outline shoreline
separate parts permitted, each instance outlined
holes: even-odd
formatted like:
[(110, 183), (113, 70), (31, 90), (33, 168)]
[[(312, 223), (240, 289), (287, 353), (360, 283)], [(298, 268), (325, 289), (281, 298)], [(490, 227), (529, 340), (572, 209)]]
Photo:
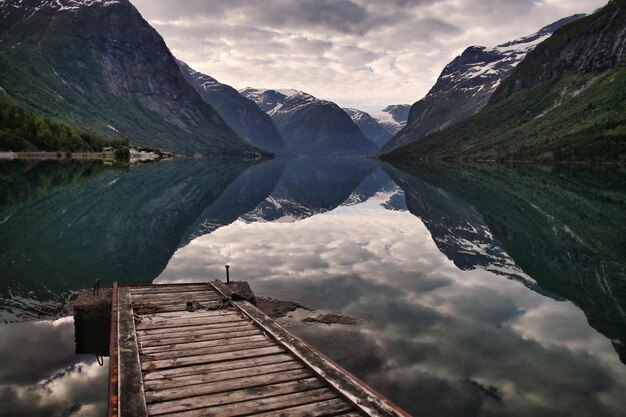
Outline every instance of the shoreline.
[(114, 154), (109, 152), (74, 152), (70, 153), (61, 151), (47, 152), (42, 151), (40, 152), (0, 152), (0, 160), (63, 160), (68, 159), (91, 160), (114, 160), (115, 158)]

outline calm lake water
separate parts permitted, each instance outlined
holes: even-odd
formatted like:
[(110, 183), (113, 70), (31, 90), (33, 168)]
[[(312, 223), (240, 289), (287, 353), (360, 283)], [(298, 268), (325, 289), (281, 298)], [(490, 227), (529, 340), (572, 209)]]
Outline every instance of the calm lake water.
[(106, 411), (107, 361), (101, 368), (93, 356), (75, 356), (73, 321), (66, 301), (72, 291), (92, 287), (97, 277), (107, 286), (114, 282), (189, 282), (223, 278), (226, 262), (234, 279), (249, 281), (255, 293), (295, 301), (319, 309), (343, 313), (360, 319), (358, 325), (315, 325), (298, 322), (297, 317), (284, 321), (286, 326), (415, 416), (624, 416), (626, 398), (626, 171), (619, 167), (464, 165), (422, 165), (395, 167), (370, 160), (274, 160), (262, 162), (201, 159), (180, 159), (131, 168), (106, 166), (99, 162), (0, 162), (0, 324), (0, 416), (102, 416)]

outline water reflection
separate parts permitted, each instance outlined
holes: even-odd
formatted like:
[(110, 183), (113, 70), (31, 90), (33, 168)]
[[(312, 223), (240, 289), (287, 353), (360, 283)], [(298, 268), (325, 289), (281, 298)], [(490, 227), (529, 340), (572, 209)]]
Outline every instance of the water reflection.
[[(612, 340), (624, 363), (626, 359), (626, 173), (618, 167), (584, 168), (568, 166), (547, 167), (523, 166), (514, 168), (495, 165), (474, 166), (416, 165), (408, 168), (410, 174), (391, 169), (392, 176), (406, 188), (409, 201), (421, 198), (421, 189), (415, 184), (422, 180), (465, 201), (480, 218), (475, 222), (465, 221), (472, 228), (485, 223), (493, 237), (524, 272), (538, 283), (539, 287), (575, 303), (584, 311), (591, 325)], [(448, 240), (459, 240), (459, 234), (451, 229)], [(448, 225), (448, 217), (439, 221)]]
[[(43, 301), (92, 284), (95, 279), (142, 282), (201, 281), (222, 276), (224, 263), (231, 263), (234, 277), (250, 281), (255, 292), (351, 314), (364, 319), (359, 326), (318, 326), (288, 321), (289, 327), (415, 415), (619, 415), (625, 406), (626, 370), (615, 351), (624, 357), (625, 330), (626, 174), (615, 167), (603, 169), (427, 165), (401, 169), (366, 160), (276, 160), (260, 162), (176, 160), (124, 171), (101, 168), (91, 171), (76, 167), (53, 186), (32, 186), (33, 192), (22, 196), (15, 190), (0, 208), (7, 218), (0, 226), (0, 264), (5, 321), (49, 316)], [(3, 175), (3, 190), (14, 190), (23, 174)], [(47, 184), (38, 173), (35, 184)]]
[(0, 325), (0, 356), (2, 363), (0, 370), (0, 416), (47, 416), (72, 416), (93, 417), (105, 415), (107, 403), (108, 359), (101, 367), (97, 363), (95, 357), (78, 356), (74, 354), (74, 336), (73, 321), (70, 316), (59, 320), (8, 324)]
[[(618, 172), (591, 182), (597, 173), (591, 172), (575, 194), (559, 184), (569, 174), (540, 172), (533, 176), (514, 168), (500, 168), (491, 175), (504, 183), (495, 187), (479, 168), (424, 167), (431, 174), (427, 179), (388, 167), (384, 169), (395, 181), (372, 180), (385, 174), (378, 170), (361, 183), (377, 182), (378, 186), (359, 187), (336, 209), (299, 218), (288, 211), (278, 219), (288, 219), (293, 222), (251, 222), (249, 213), (230, 225), (193, 241), (177, 252), (157, 281), (204, 280), (208, 276), (222, 276), (222, 264), (228, 261), (236, 278), (249, 280), (255, 291), (365, 318), (365, 323), (356, 328), (324, 328), (292, 323), (290, 328), (411, 412), (424, 415), (619, 415), (626, 404), (620, 393), (626, 386), (626, 371), (615, 352), (623, 344), (624, 317), (618, 314), (623, 297), (609, 298), (606, 284), (616, 296), (623, 264), (593, 249), (573, 224), (566, 227), (577, 206), (596, 214), (615, 230), (625, 230), (619, 222), (624, 218), (620, 197)], [(594, 282), (585, 263), (561, 265), (558, 260), (570, 257), (576, 262), (602, 262), (606, 275)], [(525, 188), (539, 191), (535, 182), (543, 183), (545, 195), (562, 195), (545, 202), (524, 193)], [(524, 265), (546, 262), (552, 272), (551, 281)], [(594, 229), (596, 241), (602, 241), (605, 251), (618, 253), (607, 246), (619, 243), (614, 236), (603, 236)], [(585, 298), (605, 293), (604, 305), (578, 303)], [(403, 193), (409, 211), (388, 210)], [(613, 196), (598, 206), (592, 196), (599, 194)], [(523, 230), (531, 241), (515, 241), (514, 235)], [(600, 323), (608, 313), (615, 332)], [(577, 239), (565, 240), (558, 230), (576, 234)], [(476, 184), (462, 181), (469, 170)], [(551, 222), (541, 224), (535, 212)], [(564, 280), (578, 268), (573, 281)], [(508, 224), (507, 233), (502, 234), (502, 223)], [(583, 310), (566, 300), (570, 296)], [(258, 206), (252, 213), (264, 212)]]
[[(61, 188), (53, 188), (10, 207), (11, 214), (0, 226), (0, 269), (3, 275), (0, 296), (5, 300), (0, 307), (5, 321), (31, 317), (37, 318), (63, 311), (63, 300), (69, 291), (92, 287), (97, 277), (102, 280), (103, 285), (109, 285), (113, 282), (149, 282), (161, 272), (180, 243), (185, 232), (198, 216), (217, 199), (227, 186), (252, 164), (235, 160), (193, 160), (181, 159), (135, 168), (127, 172), (112, 170), (99, 171), (84, 181), (74, 181)], [(22, 185), (16, 180), (16, 188)]]

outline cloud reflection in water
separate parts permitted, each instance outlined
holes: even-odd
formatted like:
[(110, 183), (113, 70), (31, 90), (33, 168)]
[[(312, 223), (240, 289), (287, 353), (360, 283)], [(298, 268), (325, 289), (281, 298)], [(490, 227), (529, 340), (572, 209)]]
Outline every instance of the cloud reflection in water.
[(94, 357), (78, 356), (74, 354), (74, 326), (72, 316), (52, 321), (29, 322), (0, 325), (0, 356), (2, 363), (0, 370), (0, 416), (47, 416), (97, 417), (105, 415), (107, 407), (108, 359), (102, 367), (97, 364)]
[(608, 340), (589, 326), (582, 312), (570, 302), (557, 301), (534, 292), (520, 283), (482, 269), (460, 270), (438, 250), (424, 224), (408, 212), (384, 210), (380, 197), (361, 204), (339, 207), (333, 211), (290, 223), (246, 223), (240, 220), (195, 240), (178, 250), (156, 282), (201, 281), (223, 276), (223, 264), (230, 263), (233, 279), (249, 281), (256, 293), (302, 302), (315, 307), (341, 311), (364, 318), (364, 324), (355, 327), (298, 325), (291, 329), (414, 414), (446, 416), (471, 415), (516, 415), (551, 416), (560, 411), (573, 416), (618, 416), (626, 406), (626, 401), (620, 393), (626, 388), (626, 372)]

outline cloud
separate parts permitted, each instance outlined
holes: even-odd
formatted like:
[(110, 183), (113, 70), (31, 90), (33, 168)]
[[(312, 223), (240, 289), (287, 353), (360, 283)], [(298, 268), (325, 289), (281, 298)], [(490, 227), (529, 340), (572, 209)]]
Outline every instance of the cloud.
[(47, 321), (7, 324), (0, 326), (0, 356), (2, 363), (0, 370), (0, 417), (9, 416), (56, 416), (93, 417), (105, 415), (107, 405), (108, 359), (102, 367), (98, 365), (93, 357), (88, 358), (74, 354), (74, 329), (72, 316), (54, 321)]
[(459, 0), (397, 0), (381, 2), (362, 0), (263, 0), (257, 1), (133, 0), (135, 5), (146, 19), (160, 32), (175, 55), (195, 68), (239, 89), (248, 86), (297, 88), (322, 98), (344, 103), (352, 103), (362, 108), (381, 108), (388, 104), (415, 102), (427, 92), (445, 65), (468, 46), (476, 44), (489, 46), (532, 33), (541, 27), (568, 15), (581, 12), (590, 12), (604, 4), (605, 0), (489, 0), (481, 1)]

